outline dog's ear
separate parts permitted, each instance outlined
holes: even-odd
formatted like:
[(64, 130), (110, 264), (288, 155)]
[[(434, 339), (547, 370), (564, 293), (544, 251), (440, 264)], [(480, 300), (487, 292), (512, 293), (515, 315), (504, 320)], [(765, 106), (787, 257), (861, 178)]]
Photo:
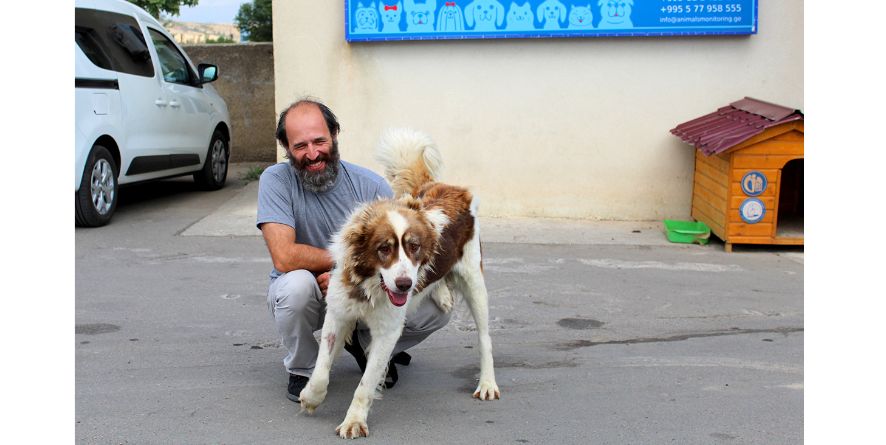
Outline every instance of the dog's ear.
[[(345, 277), (351, 284), (356, 286), (364, 280), (371, 277), (376, 273), (372, 259), (375, 249), (370, 246), (372, 234), (369, 228), (377, 216), (378, 208), (371, 203), (363, 206), (346, 227), (345, 231), (340, 234), (341, 242), (334, 244), (343, 246), (345, 250), (334, 257), (337, 263), (351, 265), (345, 271)], [(342, 258), (337, 257), (342, 254)]]
[(497, 26), (501, 26), (504, 20), (505, 13), (504, 8), (500, 2), (495, 2), (494, 6), (496, 10), (497, 17), (496, 24)]
[(559, 19), (561, 22), (566, 20), (566, 16), (567, 12), (565, 7), (562, 3), (558, 3), (558, 7), (560, 14), (559, 13), (560, 18)]

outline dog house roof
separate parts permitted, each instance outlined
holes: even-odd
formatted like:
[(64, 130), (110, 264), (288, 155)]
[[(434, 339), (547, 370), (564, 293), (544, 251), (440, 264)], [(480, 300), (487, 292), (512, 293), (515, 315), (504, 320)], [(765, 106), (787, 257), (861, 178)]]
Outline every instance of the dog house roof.
[(693, 145), (707, 155), (717, 154), (725, 151), (764, 131), (768, 128), (788, 122), (793, 121), (803, 120), (803, 115), (801, 111), (747, 97), (718, 109), (717, 111), (681, 124), (669, 131), (686, 142)]

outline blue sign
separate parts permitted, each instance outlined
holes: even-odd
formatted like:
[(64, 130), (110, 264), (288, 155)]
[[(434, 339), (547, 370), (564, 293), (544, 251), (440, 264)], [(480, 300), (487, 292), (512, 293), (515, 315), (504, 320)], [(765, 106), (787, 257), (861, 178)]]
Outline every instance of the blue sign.
[(348, 42), (363, 41), (464, 39), (573, 37), (710, 35), (755, 34), (757, 30), (757, 0), (424, 0), (345, 0), (345, 35)]
[(749, 224), (754, 224), (760, 222), (766, 214), (765, 204), (760, 199), (756, 198), (746, 198), (740, 206), (739, 211), (742, 220)]
[(762, 173), (758, 171), (750, 171), (742, 177), (741, 184), (742, 191), (749, 196), (757, 196), (763, 193), (767, 187), (768, 182), (766, 176)]

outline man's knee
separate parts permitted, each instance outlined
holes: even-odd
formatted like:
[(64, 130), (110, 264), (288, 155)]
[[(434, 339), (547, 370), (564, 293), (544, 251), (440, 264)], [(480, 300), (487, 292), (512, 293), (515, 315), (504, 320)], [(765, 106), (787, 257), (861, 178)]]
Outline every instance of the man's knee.
[(438, 306), (429, 299), (426, 299), (413, 315), (407, 316), (406, 327), (409, 331), (416, 333), (431, 333), (444, 327), (450, 320), (452, 315), (452, 311), (445, 313), (437, 307)]
[(319, 289), (316, 279), (312, 273), (306, 270), (294, 270), (278, 277), (273, 285), (271, 294), (275, 309), (280, 310), (280, 309), (300, 312), (305, 308), (323, 304), (318, 297)]

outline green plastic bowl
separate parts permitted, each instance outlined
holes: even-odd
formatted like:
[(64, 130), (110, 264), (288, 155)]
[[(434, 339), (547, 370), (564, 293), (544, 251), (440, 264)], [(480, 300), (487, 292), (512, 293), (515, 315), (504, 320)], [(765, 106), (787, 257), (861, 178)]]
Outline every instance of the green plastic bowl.
[(708, 243), (710, 236), (710, 229), (705, 223), (701, 222), (670, 220), (663, 220), (668, 241), (675, 243), (685, 243), (687, 244), (696, 243), (704, 245)]

